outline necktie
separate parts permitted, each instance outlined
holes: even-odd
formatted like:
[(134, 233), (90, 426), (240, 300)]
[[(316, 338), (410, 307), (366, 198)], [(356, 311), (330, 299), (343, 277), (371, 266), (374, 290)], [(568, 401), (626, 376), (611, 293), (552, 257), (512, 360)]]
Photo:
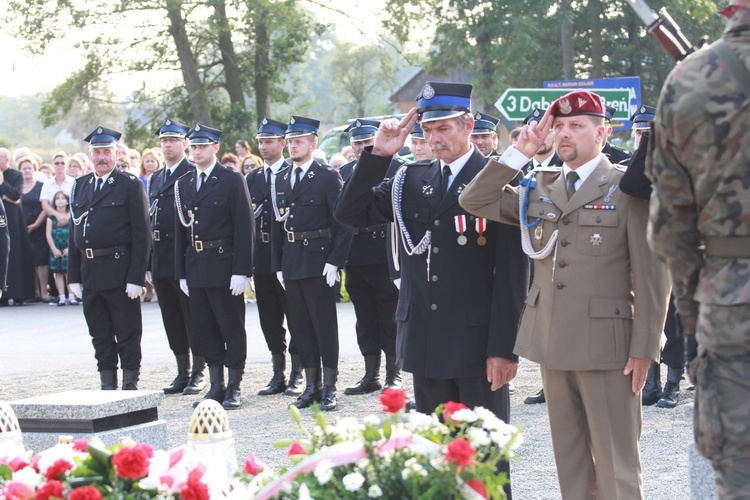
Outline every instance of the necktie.
[(444, 165), (442, 173), (442, 180), (441, 185), (442, 195), (443, 197), (448, 193), (449, 179), (451, 174), (451, 170), (449, 165)]
[(265, 178), (266, 182), (266, 186), (270, 188), (271, 184), (271, 170), (270, 168), (266, 168), (266, 174)]
[(99, 177), (98, 179), (97, 177), (96, 192), (97, 192), (101, 191), (103, 184), (103, 178)]
[(579, 181), (579, 175), (574, 171), (570, 171), (567, 175), (567, 186), (566, 191), (568, 199), (570, 199), (576, 191), (575, 184), (578, 179)]
[(171, 176), (171, 169), (167, 168), (164, 170), (166, 170), (164, 178), (165, 179), (163, 183), (168, 184)]
[(203, 171), (200, 175), (200, 181), (198, 184), (197, 191), (201, 191), (199, 190), (202, 189), (203, 185), (206, 180), (206, 173), (204, 172)]
[(296, 167), (295, 170), (295, 183), (293, 187), (293, 192), (297, 192), (298, 191), (298, 187), (301, 181), (302, 170), (301, 167)]

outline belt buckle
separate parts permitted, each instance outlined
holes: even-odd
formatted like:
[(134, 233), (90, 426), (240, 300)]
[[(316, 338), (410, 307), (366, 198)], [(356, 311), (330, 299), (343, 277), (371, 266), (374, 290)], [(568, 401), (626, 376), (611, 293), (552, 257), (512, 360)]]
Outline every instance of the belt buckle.
[(194, 247), (197, 252), (202, 252), (203, 250), (203, 244), (202, 240), (195, 240), (194, 243)]
[(270, 233), (266, 232), (261, 232), (261, 242), (264, 243), (270, 243)]
[(93, 259), (94, 257), (92, 248), (86, 248), (85, 251), (85, 255), (87, 259)]
[(158, 230), (154, 230), (153, 233), (153, 237), (154, 241), (160, 241), (160, 231)]
[(295, 236), (294, 232), (291, 232), (287, 231), (287, 241), (291, 243), (295, 243)]

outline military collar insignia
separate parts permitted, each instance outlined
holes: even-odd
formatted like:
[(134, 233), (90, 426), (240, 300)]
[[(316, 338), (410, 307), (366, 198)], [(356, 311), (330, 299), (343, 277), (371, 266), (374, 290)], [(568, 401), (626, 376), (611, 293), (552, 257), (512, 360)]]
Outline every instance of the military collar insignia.
[(307, 177), (310, 179), (313, 179), (315, 176), (315, 172), (311, 170), (310, 169), (307, 173)]
[(93, 177), (94, 176), (90, 177), (88, 183), (91, 184), (93, 183)]
[(559, 101), (559, 109), (562, 114), (566, 114), (566, 115), (572, 112), (572, 107), (568, 99), (563, 99)]
[(288, 180), (289, 176), (289, 174), (290, 173), (286, 172), (283, 178), (285, 181)]
[(427, 100), (432, 99), (435, 95), (435, 91), (428, 82), (424, 88), (422, 92), (422, 94), (423, 98)]
[(456, 195), (460, 195), (465, 188), (466, 186), (466, 184), (461, 184), (463, 185), (458, 186), (455, 192)]
[(605, 203), (609, 203), (618, 187), (617, 183), (614, 185), (610, 186), (607, 196), (606, 195), (603, 199)]
[(434, 196), (435, 192), (435, 190), (433, 186), (428, 184), (429, 185), (426, 185), (422, 186), (422, 193), (424, 197), (430, 197)]
[(607, 177), (603, 175), (603, 176), (598, 177), (597, 180), (601, 182), (605, 181)]
[[(111, 185), (112, 184), (115, 182), (114, 178), (111, 176), (110, 176), (107, 182), (107, 183)], [(132, 176), (131, 174), (131, 178), (135, 178)]]

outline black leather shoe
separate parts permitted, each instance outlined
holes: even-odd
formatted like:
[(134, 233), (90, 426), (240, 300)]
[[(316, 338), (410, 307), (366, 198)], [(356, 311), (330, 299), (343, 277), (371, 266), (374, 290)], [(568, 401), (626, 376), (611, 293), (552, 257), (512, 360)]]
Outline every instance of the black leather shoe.
[(661, 397), (656, 404), (657, 407), (662, 408), (673, 408), (677, 405), (679, 398), (680, 390), (679, 386), (679, 382), (667, 381), (662, 392)]
[(320, 401), (322, 395), (321, 372), (320, 368), (305, 368), (306, 387), (304, 391), (292, 405), (300, 409), (306, 408), (310, 406), (314, 403)]
[(104, 370), (99, 372), (100, 378), (100, 382), (101, 390), (116, 390), (118, 385), (117, 376), (117, 369), (113, 370)]
[(128, 369), (123, 369), (122, 390), (138, 390), (138, 385), (140, 373), (138, 369), (134, 370)]
[(540, 389), (535, 395), (526, 397), (523, 404), (541, 404), (546, 403), (546, 397), (545, 399), (544, 389)]
[(241, 393), (240, 386), (243, 374), (243, 369), (228, 369), (228, 381), (222, 405), (226, 410), (238, 409), (241, 405), (240, 397)]
[(272, 355), (273, 377), (265, 387), (258, 391), (258, 395), (262, 396), (279, 394), (285, 391), (287, 387), (286, 379), (284, 374), (285, 368), (285, 354), (280, 355)]
[(163, 388), (163, 392), (168, 395), (182, 393), (190, 381), (190, 359), (189, 354), (180, 354), (175, 355), (178, 371), (176, 378), (172, 381), (171, 385)]
[(403, 384), (401, 372), (396, 363), (396, 356), (392, 355), (386, 354), (386, 376), (383, 390), (390, 388), (395, 389), (403, 389)]
[(205, 379), (204, 375), (205, 363), (205, 359), (199, 356), (193, 355), (193, 365), (189, 382), (182, 392), (185, 395), (198, 395), (205, 387)]

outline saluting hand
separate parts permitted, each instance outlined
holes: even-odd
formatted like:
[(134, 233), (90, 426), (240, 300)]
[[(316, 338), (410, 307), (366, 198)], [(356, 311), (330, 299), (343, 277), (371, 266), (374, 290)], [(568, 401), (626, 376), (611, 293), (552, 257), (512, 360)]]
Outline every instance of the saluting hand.
[(549, 108), (540, 122), (531, 122), (523, 127), (517, 141), (514, 146), (519, 151), (529, 158), (533, 157), (544, 143), (546, 138), (550, 131), (554, 117), (549, 113)]
[(399, 123), (392, 119), (383, 121), (374, 139), (372, 154), (380, 156), (395, 156), (404, 145), (409, 134), (417, 121), (417, 109), (413, 107), (404, 117)]

